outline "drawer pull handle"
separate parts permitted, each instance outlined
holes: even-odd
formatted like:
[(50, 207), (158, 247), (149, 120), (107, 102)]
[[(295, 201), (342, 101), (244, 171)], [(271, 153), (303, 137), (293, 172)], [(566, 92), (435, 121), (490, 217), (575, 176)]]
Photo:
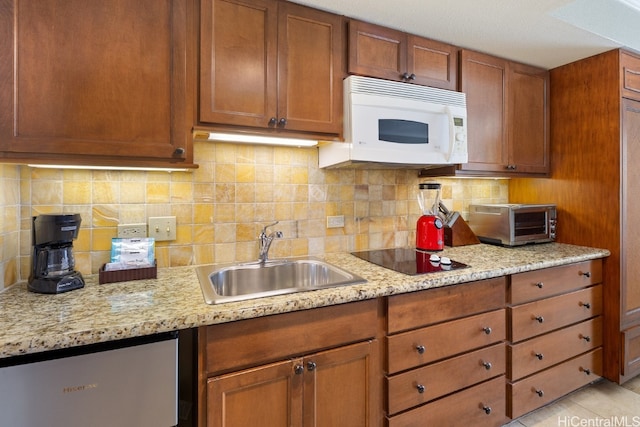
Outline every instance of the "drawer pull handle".
[(539, 360), (543, 360), (544, 356), (542, 353), (535, 353), (535, 357)]
[(418, 393), (420, 393), (421, 394), (425, 392), (425, 386), (421, 384), (419, 384), (416, 386)]
[(590, 342), (591, 340), (590, 336), (582, 336), (581, 338), (585, 340), (586, 342)]
[(483, 330), (485, 333), (486, 334), (488, 335), (492, 333), (492, 329), (489, 327), (484, 327)]
[(296, 365), (294, 368), (294, 372), (296, 375), (300, 375), (303, 374), (304, 370), (304, 367), (301, 365)]
[(314, 362), (311, 361), (307, 363), (307, 370), (309, 371), (313, 371), (317, 368), (317, 364)]
[(540, 316), (535, 316), (534, 319), (535, 320), (539, 323), (543, 323), (544, 321), (544, 317)]
[(483, 404), (482, 409), (485, 413), (485, 414), (490, 415), (492, 410), (490, 406), (484, 406)]
[(536, 286), (540, 289), (542, 289), (544, 285), (544, 283), (543, 282), (540, 282), (536, 283)]
[(590, 309), (591, 308), (591, 304), (587, 302), (588, 303), (581, 303), (581, 305), (587, 309)]
[(482, 362), (482, 364), (485, 368), (486, 370), (490, 370), (492, 368), (492, 364), (489, 362)]
[(416, 351), (420, 354), (424, 354), (425, 352), (425, 346), (421, 345), (417, 345), (419, 346), (416, 346)]
[(544, 395), (544, 394), (543, 390), (537, 390), (536, 388), (535, 392), (539, 397), (543, 397)]
[(591, 375), (591, 370), (587, 368), (588, 369), (584, 369), (584, 368), (582, 369), (585, 374), (587, 375)]
[(588, 272), (580, 272), (580, 275), (582, 275), (586, 277), (586, 278), (590, 278), (591, 277), (591, 273), (587, 271)]

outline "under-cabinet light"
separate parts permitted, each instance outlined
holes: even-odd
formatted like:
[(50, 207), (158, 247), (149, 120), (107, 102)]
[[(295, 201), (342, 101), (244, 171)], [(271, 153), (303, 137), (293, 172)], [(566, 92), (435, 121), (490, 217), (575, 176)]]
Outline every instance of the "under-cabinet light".
[(229, 142), (252, 144), (274, 145), (296, 147), (310, 147), (318, 145), (318, 141), (292, 138), (275, 137), (255, 135), (243, 134), (220, 133), (214, 132), (209, 133), (201, 132), (196, 132), (196, 138), (198, 139), (202, 137), (207, 140)]
[(191, 170), (186, 168), (174, 168), (152, 167), (137, 167), (115, 166), (71, 165), (39, 164), (27, 164), (27, 166), (33, 168), (56, 169), (75, 169), (98, 170), (106, 170), (129, 171), (141, 171), (164, 172), (185, 172)]

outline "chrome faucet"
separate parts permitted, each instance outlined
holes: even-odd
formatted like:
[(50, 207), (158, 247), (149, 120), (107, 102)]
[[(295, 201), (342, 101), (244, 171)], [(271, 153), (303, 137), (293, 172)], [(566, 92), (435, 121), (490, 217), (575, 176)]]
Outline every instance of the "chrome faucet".
[(277, 221), (264, 227), (263, 228), (259, 236), (259, 263), (265, 263), (268, 259), (268, 253), (272, 242), (274, 238), (282, 238), (284, 234), (280, 231), (275, 231), (268, 235), (267, 234), (267, 229), (279, 223), (279, 221)]

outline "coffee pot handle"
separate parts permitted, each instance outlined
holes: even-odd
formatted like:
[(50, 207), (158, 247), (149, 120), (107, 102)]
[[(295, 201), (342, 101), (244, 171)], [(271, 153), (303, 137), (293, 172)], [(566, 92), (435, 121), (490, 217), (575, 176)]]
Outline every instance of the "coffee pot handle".
[(47, 249), (43, 249), (38, 251), (36, 262), (35, 274), (40, 277), (46, 276), (47, 275), (49, 251)]

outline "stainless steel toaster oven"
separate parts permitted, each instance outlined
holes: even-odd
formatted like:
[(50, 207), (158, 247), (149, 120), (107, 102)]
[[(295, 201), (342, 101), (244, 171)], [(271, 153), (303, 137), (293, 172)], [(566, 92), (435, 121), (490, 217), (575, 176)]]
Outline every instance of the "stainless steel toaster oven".
[(540, 243), (554, 241), (556, 237), (557, 215), (555, 204), (476, 204), (469, 207), (468, 225), (476, 235), (481, 242), (507, 246), (514, 246), (532, 243)]

